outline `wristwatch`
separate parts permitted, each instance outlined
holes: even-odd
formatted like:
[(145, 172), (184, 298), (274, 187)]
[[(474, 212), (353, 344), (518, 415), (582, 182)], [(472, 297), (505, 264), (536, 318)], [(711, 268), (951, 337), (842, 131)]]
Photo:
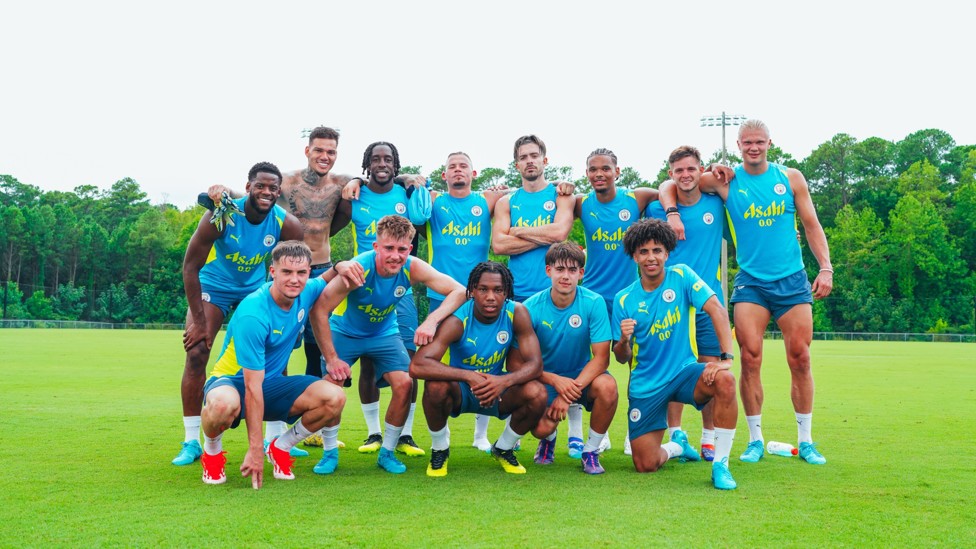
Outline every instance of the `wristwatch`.
[(720, 360), (732, 360), (734, 359), (734, 355), (730, 353), (722, 352), (719, 356)]

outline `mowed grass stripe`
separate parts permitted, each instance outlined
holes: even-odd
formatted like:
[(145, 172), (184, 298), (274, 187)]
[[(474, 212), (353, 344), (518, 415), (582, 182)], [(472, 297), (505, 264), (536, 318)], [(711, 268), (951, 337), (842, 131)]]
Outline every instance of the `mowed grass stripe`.
[[(542, 468), (531, 463), (537, 440), (528, 435), (519, 456), (530, 472), (523, 476), (506, 475), (492, 459), (470, 447), (473, 417), (451, 420), (452, 452), (447, 479), (426, 478), (427, 458), (404, 458), (409, 472), (396, 478), (375, 467), (375, 457), (354, 451), (366, 434), (357, 392), (351, 389), (339, 437), (347, 443), (336, 476), (320, 477), (310, 471), (322, 451), (296, 462), (296, 482), (274, 481), (267, 466), (265, 488), (255, 493), (237, 471), (246, 448), (244, 429), (225, 434), (228, 481), (224, 486), (204, 486), (198, 465), (180, 468), (169, 464), (182, 437), (179, 384), (183, 361), (180, 333), (175, 331), (0, 330), (0, 427), (4, 436), (0, 457), (8, 467), (0, 494), (4, 514), (0, 546), (67, 544), (147, 546), (217, 545), (496, 546), (500, 543), (522, 546), (693, 544), (709, 546), (826, 543), (841, 545), (972, 544), (976, 536), (976, 466), (968, 451), (967, 424), (976, 412), (976, 373), (971, 366), (976, 344), (814, 341), (813, 361), (818, 389), (813, 433), (829, 463), (824, 468), (770, 455), (754, 466), (736, 461), (749, 438), (741, 410), (731, 469), (741, 488), (728, 494), (710, 488), (708, 464), (671, 462), (656, 474), (638, 475), (622, 451), (627, 409), (623, 396), (611, 432), (613, 447), (602, 459), (607, 475), (586, 477), (566, 454), (566, 429), (561, 429), (555, 465)], [(781, 341), (766, 341), (764, 431), (767, 439), (795, 442), (795, 423), (788, 394), (789, 379)], [(698, 446), (700, 415), (686, 407), (684, 425), (694, 446)], [(429, 449), (429, 435), (420, 410), (413, 434), (422, 448)], [(300, 350), (293, 355), (292, 372), (304, 372), (304, 357)], [(626, 368), (616, 365), (611, 368), (625, 394)], [(497, 437), (502, 423), (493, 420), (490, 434)]]

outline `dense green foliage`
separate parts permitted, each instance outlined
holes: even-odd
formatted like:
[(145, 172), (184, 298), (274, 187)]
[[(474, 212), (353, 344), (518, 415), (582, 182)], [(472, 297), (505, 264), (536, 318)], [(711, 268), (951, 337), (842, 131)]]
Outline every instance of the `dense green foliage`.
[[(874, 137), (859, 141), (847, 134), (837, 134), (800, 162), (774, 145), (768, 158), (804, 172), (827, 235), (836, 272), (834, 294), (814, 307), (817, 331), (973, 332), (976, 281), (976, 145), (957, 146), (951, 136), (937, 129), (919, 130), (897, 143)], [(87, 184), (71, 192), (43, 191), (10, 175), (0, 175), (0, 281), (6, 282), (2, 298), (4, 318), (44, 318), (131, 322), (183, 322), (185, 311), (181, 270), (183, 252), (203, 210), (198, 207), (182, 211), (170, 205), (151, 205), (136, 181), (126, 177), (104, 191)], [(504, 168), (483, 168), (473, 186), (477, 190), (500, 184), (516, 187), (520, 178), (512, 163)], [(618, 187), (656, 186), (668, 176), (664, 168), (650, 182), (633, 169), (625, 166)], [(545, 170), (548, 180), (573, 180), (581, 193), (590, 190), (585, 177), (574, 179), (571, 168), (551, 165)], [(334, 259), (345, 259), (353, 254), (348, 229), (333, 239)], [(443, 190), (442, 166), (429, 173), (433, 188)], [(818, 265), (804, 247), (811, 280)], [(582, 244), (582, 228), (577, 224), (570, 237)], [(420, 240), (419, 255), (425, 258), (426, 242)], [(419, 168), (407, 166), (402, 171), (419, 173)]]
[[(358, 454), (354, 446), (367, 434), (356, 390), (350, 388), (339, 437), (350, 446), (340, 452), (339, 470), (328, 478), (311, 473), (321, 449), (295, 462), (295, 481), (276, 481), (265, 465), (265, 486), (256, 493), (237, 471), (247, 447), (244, 427), (225, 433), (227, 484), (204, 486), (199, 463), (184, 468), (169, 465), (183, 437), (178, 390), (184, 356), (178, 331), (52, 330), (0, 330), (6, 390), (0, 404), (0, 416), (11, 443), (0, 448), (0, 457), (13, 468), (2, 486), (6, 503), (0, 546), (252, 547), (327, 546), (382, 547), (405, 544), (420, 547), (549, 547), (566, 544), (585, 546), (785, 547), (789, 546), (870, 547), (972, 546), (976, 537), (974, 467), (963, 451), (951, 455), (976, 408), (972, 395), (976, 380), (970, 364), (976, 345), (960, 343), (814, 342), (812, 350), (818, 390), (813, 434), (829, 463), (815, 468), (795, 458), (768, 456), (753, 466), (737, 460), (749, 439), (741, 409), (731, 467), (740, 488), (730, 493), (711, 488), (707, 463), (668, 463), (656, 474), (638, 474), (622, 449), (628, 401), (622, 397), (609, 432), (613, 446), (601, 460), (608, 473), (593, 478), (581, 473), (579, 462), (567, 458), (565, 426), (560, 430), (554, 466), (532, 464), (537, 439), (526, 436), (520, 458), (528, 470), (526, 475), (506, 475), (494, 461), (470, 446), (474, 418), (469, 414), (450, 421), (452, 447), (447, 478), (431, 479), (424, 474), (428, 458), (403, 458), (409, 471), (395, 478), (375, 466), (375, 455)], [(769, 439), (794, 442), (796, 431), (789, 396), (790, 381), (782, 341), (767, 341), (763, 377), (766, 393), (763, 427)], [(696, 448), (700, 432), (700, 416), (686, 407), (683, 424)], [(430, 435), (419, 409), (413, 433), (422, 448), (429, 449)], [(50, 436), (19, 436), (43, 425), (55, 426)], [(291, 371), (304, 371), (304, 355), (297, 349)], [(612, 364), (616, 379), (626, 379), (626, 368)], [(497, 437), (502, 424), (493, 420), (488, 432)], [(384, 390), (383, 410), (390, 394)]]

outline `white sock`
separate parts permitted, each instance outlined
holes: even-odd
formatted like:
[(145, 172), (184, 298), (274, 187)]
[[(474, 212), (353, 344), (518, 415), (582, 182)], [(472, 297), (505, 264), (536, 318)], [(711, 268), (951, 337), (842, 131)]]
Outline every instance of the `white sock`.
[(804, 414), (796, 413), (797, 426), (798, 432), (798, 443), (808, 442), (809, 443), (813, 442), (811, 433), (812, 429), (812, 413)]
[(683, 452), (682, 446), (675, 442), (670, 441), (660, 446), (668, 453), (668, 459), (672, 459), (680, 456), (684, 453)]
[(669, 440), (673, 439), (674, 434), (676, 431), (680, 431), (682, 430), (680, 425), (676, 426), (669, 426), (668, 428)]
[(323, 440), (323, 450), (326, 451), (337, 448), (338, 446), (337, 438), (339, 429), (339, 424), (333, 427), (325, 427), (320, 430), (320, 434)]
[(558, 433), (558, 429), (552, 432), (549, 436), (545, 437), (545, 440), (551, 441), (555, 441), (557, 437)]
[(491, 416), (476, 414), (475, 419), (474, 439), (475, 441), (483, 439), (487, 440), (487, 434), (489, 422)]
[(494, 446), (500, 450), (509, 450), (513, 448), (523, 436), (516, 433), (512, 429), (510, 425), (506, 425), (505, 429), (496, 442)]
[(362, 409), (367, 427), (368, 434), (376, 434), (381, 433), (379, 409), (379, 401), (371, 403), (361, 404)]
[(594, 452), (598, 451), (601, 444), (606, 436), (606, 433), (597, 433), (590, 427), (586, 444), (584, 445), (583, 452)]
[(215, 455), (219, 454), (222, 450), (222, 433), (218, 434), (217, 436), (212, 438), (208, 436), (204, 432), (204, 452), (210, 455)]
[(583, 416), (583, 406), (579, 404), (571, 404), (568, 409), (567, 415), (568, 425), (568, 434), (569, 438), (576, 438), (582, 440), (583, 436), (582, 418)]
[(312, 434), (312, 432), (305, 427), (300, 419), (291, 428), (287, 429), (285, 433), (279, 436), (275, 446), (282, 450), (289, 450), (294, 446)]
[(754, 416), (746, 416), (746, 418), (750, 434), (750, 442), (757, 441), (755, 440), (764, 441), (761, 428), (761, 415), (756, 415)]
[(201, 422), (201, 416), (184, 416), (183, 421), (185, 432), (185, 442), (195, 441), (199, 442)]
[(714, 430), (714, 440), (715, 448), (714, 463), (718, 463), (729, 457), (734, 439), (735, 429), (716, 428)]
[(432, 450), (445, 450), (450, 448), (450, 430), (448, 425), (445, 425), (445, 427), (438, 431), (430, 431), (432, 442)]
[(416, 403), (410, 403), (408, 415), (402, 431), (401, 436), (412, 436), (412, 428), (414, 421), (416, 407)]
[(382, 447), (390, 451), (394, 451), (402, 432), (403, 426), (395, 426), (388, 423), (384, 422), (384, 433)]
[(270, 441), (276, 437), (280, 437), (287, 427), (284, 421), (269, 421), (265, 423), (266, 430), (265, 431), (265, 440)]
[(702, 431), (701, 442), (700, 440), (701, 445), (714, 445), (716, 433), (715, 434), (715, 429), (707, 429), (703, 428)]

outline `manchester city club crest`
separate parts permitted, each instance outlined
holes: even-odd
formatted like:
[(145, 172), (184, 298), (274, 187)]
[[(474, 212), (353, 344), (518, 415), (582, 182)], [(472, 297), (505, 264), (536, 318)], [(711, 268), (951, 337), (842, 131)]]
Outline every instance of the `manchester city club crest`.
[(706, 212), (703, 216), (702, 221), (707, 225), (711, 225), (714, 221), (714, 217), (712, 213), (708, 212)]
[(472, 215), (477, 217), (482, 215), (483, 211), (481, 207), (477, 205), (472, 207), (470, 211)]
[(269, 234), (264, 237), (264, 238), (263, 242), (266, 247), (270, 247), (274, 245), (275, 243), (275, 238), (273, 235)]
[(784, 195), (786, 192), (786, 188), (784, 184), (780, 183), (775, 185), (773, 189), (776, 194), (780, 195)]
[(305, 316), (305, 309), (303, 308), (304, 309), (300, 309), (297, 315), (297, 321), (300, 323), (304, 320)]
[(618, 216), (619, 220), (624, 221), (629, 221), (631, 218), (631, 212), (625, 209), (618, 212)]
[(675, 292), (671, 289), (666, 289), (663, 293), (662, 297), (664, 301), (670, 303), (674, 301), (676, 296)]
[(396, 213), (402, 215), (406, 212), (406, 205), (402, 203), (397, 203), (394, 208)]
[(394, 291), (394, 293), (395, 297), (399, 298), (406, 294), (406, 288), (402, 286), (397, 286)]
[(582, 320), (579, 314), (573, 314), (569, 319), (569, 325), (573, 328), (577, 328), (582, 324)]
[(556, 206), (555, 202), (550, 200), (551, 201), (546, 201), (543, 205), (544, 210), (548, 211), (552, 212), (551, 211), (555, 210)]
[(501, 331), (496, 334), (496, 341), (500, 344), (506, 344), (509, 339), (509, 333), (506, 331)]
[(639, 409), (635, 408), (634, 408), (630, 410), (629, 417), (631, 422), (635, 422), (639, 421), (641, 417), (641, 413)]

